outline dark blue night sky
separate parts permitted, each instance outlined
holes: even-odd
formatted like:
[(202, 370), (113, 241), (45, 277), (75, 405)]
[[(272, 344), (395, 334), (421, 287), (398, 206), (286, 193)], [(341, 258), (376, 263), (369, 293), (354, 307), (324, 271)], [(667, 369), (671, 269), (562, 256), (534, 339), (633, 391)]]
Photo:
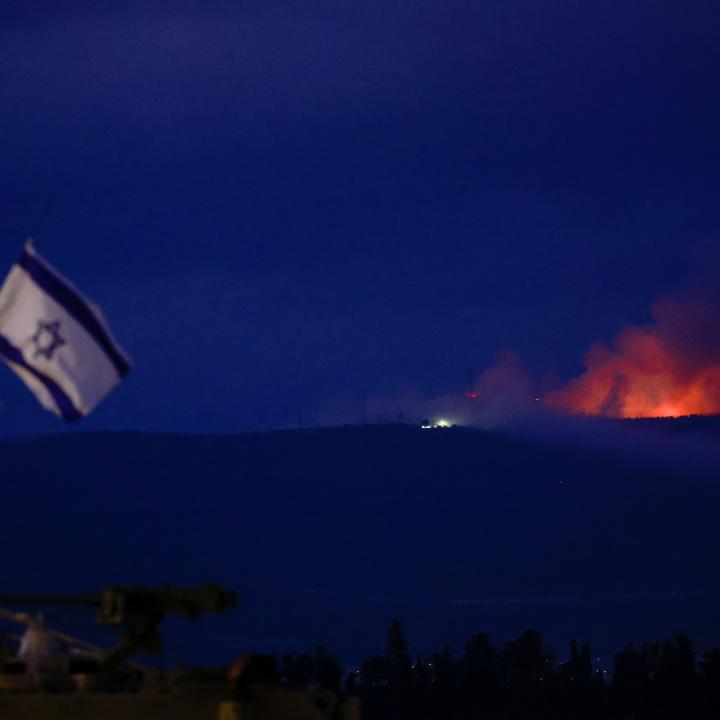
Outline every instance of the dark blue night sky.
[[(467, 367), (487, 368), (501, 349), (511, 348), (534, 376), (578, 374), (583, 353), (596, 338), (611, 338), (622, 325), (649, 321), (652, 301), (684, 283), (719, 234), (720, 12), (714, 2), (516, 0), (379, 2), (50, 2), (3, 2), (0, 11), (0, 227), (0, 267), (8, 268), (21, 249), (20, 234), (33, 234), (38, 249), (101, 305), (136, 366), (133, 373), (82, 426), (86, 428), (227, 432), (290, 426), (302, 405), (309, 422), (322, 422), (325, 407), (339, 408), (357, 420), (362, 396), (403, 392), (444, 393), (462, 389)], [(0, 435), (27, 434), (62, 429), (8, 370), (0, 377)]]

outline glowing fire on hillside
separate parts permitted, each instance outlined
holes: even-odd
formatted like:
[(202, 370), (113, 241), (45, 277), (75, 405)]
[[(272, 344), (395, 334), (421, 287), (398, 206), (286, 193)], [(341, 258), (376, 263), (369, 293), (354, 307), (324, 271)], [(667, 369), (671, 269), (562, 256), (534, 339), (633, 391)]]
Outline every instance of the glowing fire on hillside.
[(542, 417), (545, 408), (567, 414), (621, 418), (677, 417), (691, 415), (720, 415), (720, 311), (719, 284), (714, 281), (710, 291), (688, 290), (655, 303), (652, 309), (653, 322), (643, 325), (630, 325), (621, 330), (610, 344), (594, 343), (584, 358), (585, 371), (577, 377), (565, 382), (534, 377), (512, 351), (500, 352), (497, 362), (474, 378), (472, 371), (464, 390), (428, 397), (412, 389), (390, 398), (381, 396), (368, 399), (367, 412), (371, 417), (401, 417), (426, 418), (421, 424), (429, 429), (439, 424), (438, 418), (453, 418), (448, 424), (488, 427), (499, 426), (517, 419)]
[(586, 370), (582, 375), (546, 395), (545, 402), (550, 407), (575, 414), (628, 418), (661, 417), (720, 413), (720, 325), (716, 314), (707, 308), (667, 301), (654, 306), (655, 323), (643, 326), (628, 326), (620, 332), (610, 348), (600, 342), (593, 345), (585, 358)]

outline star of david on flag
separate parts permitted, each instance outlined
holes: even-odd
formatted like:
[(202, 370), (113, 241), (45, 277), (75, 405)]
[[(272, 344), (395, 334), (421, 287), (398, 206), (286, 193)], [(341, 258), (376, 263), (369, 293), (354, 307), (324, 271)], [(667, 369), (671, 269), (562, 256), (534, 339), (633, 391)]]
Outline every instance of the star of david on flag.
[(88, 414), (120, 381), (131, 369), (130, 360), (114, 339), (99, 308), (84, 296), (66, 279), (46, 262), (28, 241), (19, 259), (12, 267), (0, 291), (0, 356), (31, 390), (43, 406), (68, 421), (75, 421)]

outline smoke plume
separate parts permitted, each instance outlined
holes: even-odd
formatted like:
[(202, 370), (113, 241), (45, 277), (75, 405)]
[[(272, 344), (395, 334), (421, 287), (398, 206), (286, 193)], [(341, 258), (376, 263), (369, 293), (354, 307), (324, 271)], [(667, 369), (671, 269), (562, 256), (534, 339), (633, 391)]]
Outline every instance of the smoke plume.
[(497, 363), (473, 381), (473, 387), (434, 396), (426, 396), (414, 389), (392, 396), (368, 397), (364, 413), (371, 422), (397, 421), (496, 427), (510, 422), (517, 426), (540, 419), (539, 427), (562, 427), (563, 415), (614, 418), (666, 418), (693, 415), (720, 415), (720, 254), (716, 244), (697, 253), (702, 269), (682, 290), (653, 303), (651, 323), (625, 326), (609, 344), (601, 341), (594, 343), (584, 357), (585, 371), (579, 376), (562, 383), (536, 380), (510, 350), (500, 353)]
[(410, 390), (391, 398), (385, 397), (375, 397), (368, 400), (368, 416), (377, 420), (392, 420), (399, 419), (417, 422), (425, 420), (431, 424), (441, 422), (449, 424), (484, 426), (501, 424), (508, 420), (528, 415), (536, 410), (534, 381), (517, 357), (510, 350), (499, 354), (497, 363), (483, 372), (465, 392), (456, 392), (427, 397), (414, 390)]
[(575, 414), (625, 418), (674, 417), (687, 415), (720, 413), (720, 314), (716, 302), (686, 296), (658, 301), (653, 307), (653, 323), (629, 326), (621, 330), (610, 346), (598, 342), (591, 347), (584, 360), (586, 371), (545, 396), (545, 404), (551, 408)]

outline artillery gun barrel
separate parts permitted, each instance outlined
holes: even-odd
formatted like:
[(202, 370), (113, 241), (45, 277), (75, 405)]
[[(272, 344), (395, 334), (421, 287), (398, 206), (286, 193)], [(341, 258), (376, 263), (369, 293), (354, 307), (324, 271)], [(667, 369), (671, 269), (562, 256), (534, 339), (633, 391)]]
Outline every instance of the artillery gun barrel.
[(0, 605), (71, 605), (99, 606), (101, 602), (101, 596), (97, 594), (82, 594), (78, 595), (0, 595)]

